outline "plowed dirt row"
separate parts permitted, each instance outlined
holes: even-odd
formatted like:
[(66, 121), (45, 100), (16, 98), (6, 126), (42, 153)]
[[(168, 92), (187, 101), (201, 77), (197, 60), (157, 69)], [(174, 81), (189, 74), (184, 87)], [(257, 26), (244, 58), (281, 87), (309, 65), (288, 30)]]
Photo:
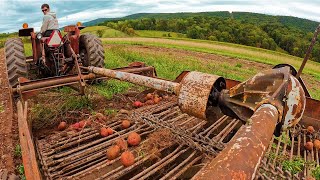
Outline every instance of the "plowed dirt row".
[(3, 49), (0, 49), (0, 158), (1, 156), (0, 165), (0, 169), (8, 169), (8, 170), (13, 172), (14, 170), (14, 163), (13, 159), (14, 159), (13, 155), (14, 147), (13, 139), (15, 139), (14, 136), (16, 136), (18, 132), (17, 133), (14, 127), (13, 129), (13, 123), (14, 125), (13, 118), (12, 100), (11, 98), (9, 86), (7, 78), (5, 62), (4, 51)]

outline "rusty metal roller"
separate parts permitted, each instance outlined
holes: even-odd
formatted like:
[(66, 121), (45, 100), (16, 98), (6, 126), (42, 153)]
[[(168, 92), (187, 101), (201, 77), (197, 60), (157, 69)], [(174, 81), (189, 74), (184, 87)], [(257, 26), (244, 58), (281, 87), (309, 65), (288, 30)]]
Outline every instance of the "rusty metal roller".
[[(225, 81), (222, 77), (215, 75), (207, 74), (199, 72), (189, 72), (182, 80), (180, 84), (180, 89), (178, 97), (178, 101), (180, 109), (184, 112), (190, 115), (203, 119), (207, 119), (206, 111), (207, 111), (208, 102), (212, 101), (214, 91), (215, 92), (219, 92), (225, 88)], [(210, 95), (212, 98), (209, 99)]]
[(199, 72), (190, 72), (184, 77), (180, 83), (154, 78), (139, 75), (131, 73), (122, 72), (113, 70), (95, 67), (88, 67), (89, 72), (92, 72), (96, 74), (129, 82), (162, 91), (164, 91), (175, 94), (179, 97), (179, 105), (182, 111), (188, 114), (200, 118), (207, 119), (206, 112), (208, 104), (211, 105), (217, 105), (218, 101), (219, 92), (225, 88), (225, 81), (222, 77), (215, 75), (207, 74)]

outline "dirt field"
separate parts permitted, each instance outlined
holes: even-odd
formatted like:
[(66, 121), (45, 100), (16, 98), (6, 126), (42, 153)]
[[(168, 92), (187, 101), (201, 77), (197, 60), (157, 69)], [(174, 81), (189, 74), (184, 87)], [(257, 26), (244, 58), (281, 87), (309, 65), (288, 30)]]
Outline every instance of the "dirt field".
[(10, 171), (14, 171), (15, 167), (14, 162), (14, 154), (13, 156), (14, 148), (14, 144), (13, 139), (17, 139), (18, 133), (16, 126), (13, 125), (17, 123), (12, 121), (13, 117), (13, 113), (12, 104), (7, 78), (4, 55), (4, 51), (2, 48), (0, 51), (0, 93), (0, 111), (0, 155), (1, 159), (0, 164), (0, 169), (4, 169), (5, 168), (9, 170)]

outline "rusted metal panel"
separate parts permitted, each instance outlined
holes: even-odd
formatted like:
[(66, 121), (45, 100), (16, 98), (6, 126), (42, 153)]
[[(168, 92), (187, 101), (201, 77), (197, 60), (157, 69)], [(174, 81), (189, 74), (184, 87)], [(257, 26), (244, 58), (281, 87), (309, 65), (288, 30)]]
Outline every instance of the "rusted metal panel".
[(263, 104), (258, 108), (250, 119), (248, 125), (242, 126), (233, 138), (228, 144), (226, 148), (210, 163), (199, 172), (193, 179), (199, 180), (200, 179), (211, 179), (228, 180), (232, 179), (237, 180), (253, 179), (254, 178), (260, 163), (273, 135), (274, 130), (278, 119), (278, 112), (277, 108), (272, 105), (268, 104)]
[(242, 82), (230, 79), (225, 79), (226, 81), (226, 89), (228, 89), (228, 90), (237, 85), (241, 83)]
[(65, 26), (64, 28), (64, 32), (72, 32), (76, 30), (76, 26), (74, 25), (68, 25), (70, 26)]
[[(70, 75), (68, 76), (52, 77), (38, 80), (28, 81), (24, 78), (19, 78), (20, 85), (17, 87), (12, 89), (13, 94), (14, 93), (18, 93), (23, 96), (23, 99), (27, 99), (37, 94), (39, 91), (48, 89), (58, 87), (77, 84), (81, 78), (77, 75)], [(155, 76), (155, 71), (154, 67), (150, 66), (146, 66), (148, 67), (128, 67), (118, 68), (117, 70), (130, 73), (135, 73), (153, 77)], [(87, 74), (83, 75), (83, 79), (86, 80), (101, 79), (105, 79), (105, 77), (99, 77), (94, 74), (90, 73), (92, 74)]]
[(210, 94), (214, 86), (214, 85), (217, 81), (221, 81), (225, 83), (224, 79), (222, 77), (215, 75), (207, 74), (199, 72), (189, 72), (182, 80), (180, 84), (181, 84), (181, 86), (178, 97), (179, 106), (182, 111), (188, 114), (199, 118), (206, 119), (207, 119), (206, 115), (207, 105), (209, 97)]
[(288, 127), (292, 127), (298, 123), (301, 119), (303, 115), (305, 108), (306, 100), (304, 91), (300, 83), (294, 76), (290, 75), (286, 95), (286, 99), (284, 109), (284, 117), (283, 128), (284, 130), (288, 128)]
[(18, 117), (19, 137), (22, 153), (22, 158), (24, 167), (25, 175), (27, 180), (38, 180), (42, 179), (40, 173), (37, 162), (33, 141), (31, 133), (31, 124), (28, 124), (27, 119), (27, 102), (23, 105), (19, 100), (17, 104)]
[(302, 117), (301, 123), (305, 125), (305, 126), (309, 126), (310, 125), (315, 127), (313, 128), (320, 129), (320, 101), (307, 97), (306, 100), (306, 106), (305, 110), (303, 114), (303, 119)]

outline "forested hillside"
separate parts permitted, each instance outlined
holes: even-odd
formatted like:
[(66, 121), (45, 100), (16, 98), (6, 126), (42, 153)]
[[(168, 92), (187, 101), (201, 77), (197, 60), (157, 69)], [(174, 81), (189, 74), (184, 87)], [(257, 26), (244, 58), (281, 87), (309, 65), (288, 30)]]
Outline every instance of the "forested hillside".
[[(98, 24), (101, 25), (106, 26), (125, 32), (130, 35), (134, 35), (134, 30), (153, 30), (175, 32), (185, 34), (188, 38), (209, 40), (227, 42), (257, 47), (271, 50), (284, 51), (292, 55), (303, 57), (308, 47), (313, 36), (313, 31), (317, 26), (317, 22), (302, 19), (293, 17), (274, 16), (252, 13), (235, 12), (231, 14), (228, 12), (209, 12), (207, 13), (178, 13), (172, 14), (168, 13), (152, 14), (137, 14), (125, 17), (125, 19), (111, 20)], [(318, 40), (315, 46), (311, 58), (312, 60), (320, 62), (320, 45)]]

